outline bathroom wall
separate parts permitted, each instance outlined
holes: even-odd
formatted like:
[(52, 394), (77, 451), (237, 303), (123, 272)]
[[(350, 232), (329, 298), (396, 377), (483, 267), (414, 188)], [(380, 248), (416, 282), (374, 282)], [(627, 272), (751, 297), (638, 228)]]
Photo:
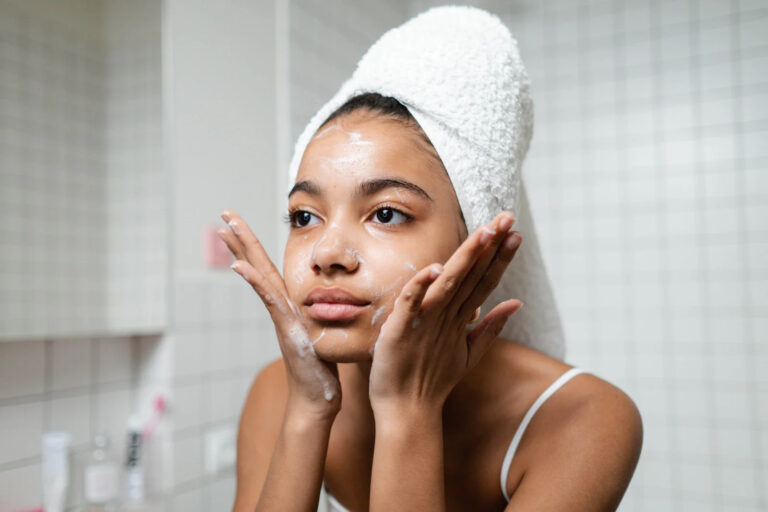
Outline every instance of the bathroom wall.
[(164, 10), (164, 46), (163, 105), (166, 121), (165, 132), (171, 183), (170, 204), (171, 232), (169, 329), (158, 354), (158, 366), (165, 366), (172, 397), (172, 484), (165, 510), (194, 511), (229, 510), (234, 500), (234, 471), (214, 475), (206, 473), (205, 437), (221, 429), (235, 428), (249, 384), (263, 365), (279, 356), (279, 349), (267, 313), (256, 293), (228, 267), (207, 267), (203, 257), (204, 228), (224, 226), (218, 214), (225, 209), (237, 210), (251, 227), (274, 260), (278, 249), (276, 230), (278, 224), (275, 195), (277, 171), (276, 100), (276, 2), (241, 0), (215, 3), (200, 1), (166, 0)]
[(13, 340), (52, 337), (159, 332), (165, 324), (166, 231), (164, 210), (167, 181), (161, 165), (160, 111), (160, 4), (153, 0), (68, 1), (64, 2), (3, 0), (0, 27), (3, 39), (0, 107), (4, 116), (0, 131), (3, 146), (0, 185), (3, 196), (0, 225), (3, 235), (0, 271), (0, 339)]
[(161, 62), (162, 3), (155, 0), (110, 0), (105, 5), (102, 27), (105, 51), (103, 66), (105, 72), (106, 130), (100, 134), (105, 148), (106, 182), (106, 229), (107, 325), (110, 332), (160, 332), (167, 322), (168, 207), (166, 199), (169, 186), (168, 174), (163, 166)]
[[(153, 0), (1, 1), (0, 8), (0, 222), (0, 424), (0, 510), (40, 505), (40, 436), (43, 431), (62, 428), (72, 434), (74, 468), (78, 468), (94, 433), (107, 432), (121, 459), (127, 417), (146, 404), (158, 340), (156, 333), (165, 325), (165, 219), (152, 220), (145, 213), (161, 211), (166, 191), (153, 185), (164, 180), (158, 157), (162, 142), (159, 138), (160, 5)], [(81, 484), (74, 470), (70, 506), (81, 503)]]
[(103, 134), (106, 124), (104, 47), (100, 22), (103, 12), (101, 4), (69, 1), (54, 9), (51, 2), (28, 2), (2, 0), (0, 22), (0, 165), (0, 339), (36, 338), (55, 332), (73, 334), (104, 332), (107, 327), (106, 221), (107, 217), (105, 157)]
[[(768, 184), (768, 7), (764, 1), (563, 1), (470, 2), (500, 15), (514, 32), (531, 76), (536, 119), (531, 151), (524, 170), (542, 248), (555, 289), (568, 340), (567, 362), (585, 367), (627, 391), (642, 411), (645, 431), (643, 454), (620, 510), (767, 510), (768, 504)], [(438, 2), (411, 2), (412, 15)]]

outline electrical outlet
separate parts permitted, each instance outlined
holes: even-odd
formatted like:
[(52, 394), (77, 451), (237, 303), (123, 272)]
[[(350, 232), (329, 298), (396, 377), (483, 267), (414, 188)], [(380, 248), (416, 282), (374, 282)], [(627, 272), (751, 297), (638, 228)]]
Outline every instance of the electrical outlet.
[(236, 459), (236, 428), (230, 425), (211, 429), (206, 433), (205, 440), (205, 473), (208, 475), (215, 475), (221, 473), (234, 467)]

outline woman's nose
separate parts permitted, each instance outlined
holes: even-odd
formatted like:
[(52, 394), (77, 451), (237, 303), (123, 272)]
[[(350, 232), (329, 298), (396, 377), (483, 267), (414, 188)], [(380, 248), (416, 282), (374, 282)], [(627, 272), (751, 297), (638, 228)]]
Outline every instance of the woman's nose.
[(351, 246), (342, 228), (337, 225), (331, 225), (322, 235), (315, 244), (313, 248), (311, 263), (314, 271), (319, 273), (323, 272), (327, 273), (336, 270), (342, 270), (348, 272), (352, 272), (357, 269), (359, 262), (358, 252)]

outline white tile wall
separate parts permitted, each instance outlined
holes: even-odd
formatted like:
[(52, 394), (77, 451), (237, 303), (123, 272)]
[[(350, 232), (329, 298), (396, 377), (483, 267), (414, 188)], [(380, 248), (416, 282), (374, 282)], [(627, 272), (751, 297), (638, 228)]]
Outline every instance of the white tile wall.
[(234, 426), (239, 418), (247, 389), (261, 366), (279, 356), (278, 344), (265, 310), (255, 292), (229, 268), (206, 268), (202, 254), (203, 226), (223, 224), (218, 213), (227, 208), (238, 211), (259, 236), (268, 253), (277, 261), (277, 207), (273, 191), (277, 191), (275, 115), (275, 2), (240, 1), (214, 4), (171, 0), (164, 3), (165, 49), (170, 60), (165, 68), (164, 110), (169, 114), (166, 143), (173, 150), (170, 156), (172, 238), (169, 317), (169, 328), (163, 342), (171, 360), (168, 368), (173, 422), (172, 486), (166, 505), (167, 510), (227, 510), (234, 501), (234, 472), (206, 476), (204, 469), (204, 445), (206, 434), (217, 428)]
[(0, 89), (0, 146), (0, 188), (4, 197), (0, 205), (0, 263), (0, 339), (41, 338), (47, 336), (91, 336), (111, 332), (152, 332), (162, 328), (166, 319), (166, 206), (167, 181), (161, 165), (160, 50), (160, 4), (152, 0), (131, 3), (125, 0), (67, 2), (7, 0), (3, 2)]
[(107, 177), (107, 225), (108, 325), (111, 332), (159, 331), (166, 325), (168, 241), (167, 215), (168, 175), (163, 165), (161, 62), (161, 3), (154, 0), (111, 0), (105, 12), (106, 70), (107, 129), (105, 134)]
[[(80, 488), (74, 482), (93, 435), (102, 431), (109, 435), (117, 458), (122, 461), (127, 418), (132, 412), (141, 410), (146, 404), (139, 402), (137, 392), (142, 352), (151, 352), (158, 342), (157, 338), (138, 338), (86, 338), (0, 343), (0, 418), (0, 506), (2, 510), (14, 510), (40, 505), (40, 438), (43, 431), (66, 429), (72, 436), (73, 484), (70, 491), (69, 506), (76, 507), (83, 503)], [(106, 371), (121, 378), (100, 380)]]
[(160, 162), (160, 4), (151, 0), (141, 2), (77, 0), (60, 2), (4, 0), (0, 5), (0, 218), (0, 339), (0, 365), (0, 510), (30, 508), (41, 504), (39, 450), (41, 432), (58, 428), (71, 432), (73, 444), (73, 476), (69, 505), (76, 508), (82, 501), (77, 469), (94, 433), (107, 431), (121, 460), (128, 414), (147, 406), (141, 390), (151, 381), (144, 376), (158, 344), (158, 338), (108, 337), (93, 333), (155, 331), (166, 322), (165, 201), (167, 193)]
[[(105, 269), (105, 180), (102, 132), (106, 113), (103, 90), (103, 51), (92, 11), (79, 18), (66, 15), (57, 20), (44, 10), (52, 2), (22, 3), (5, 1), (0, 19), (0, 161), (0, 245), (0, 338), (39, 338), (54, 332), (76, 334), (105, 331), (106, 278)], [(81, 4), (79, 11), (88, 11), (87, 6)]]

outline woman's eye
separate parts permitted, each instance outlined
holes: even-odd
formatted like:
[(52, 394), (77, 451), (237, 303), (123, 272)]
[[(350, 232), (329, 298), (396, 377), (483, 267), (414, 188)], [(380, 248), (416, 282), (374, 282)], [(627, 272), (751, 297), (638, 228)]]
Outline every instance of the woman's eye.
[(402, 212), (393, 208), (384, 207), (376, 210), (374, 217), (379, 223), (386, 224), (398, 224), (406, 222), (411, 218)]
[(305, 227), (311, 225), (314, 217), (315, 221), (320, 220), (314, 215), (309, 212), (301, 210), (297, 210), (291, 215), (293, 224), (298, 227)]

